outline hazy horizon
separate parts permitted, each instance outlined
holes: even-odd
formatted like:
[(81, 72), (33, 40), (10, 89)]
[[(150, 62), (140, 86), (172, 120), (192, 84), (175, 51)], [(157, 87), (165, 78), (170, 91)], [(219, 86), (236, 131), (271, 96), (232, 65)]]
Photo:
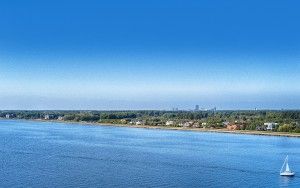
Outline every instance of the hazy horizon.
[(1, 25), (0, 36), (0, 109), (41, 110), (118, 110), (143, 109), (168, 110), (175, 108), (186, 110), (192, 109), (198, 104), (200, 108), (235, 109), (300, 109), (300, 103), (300, 28), (299, 23), (300, 13), (298, 9), (300, 2), (296, 1), (225, 1), (184, 1), (180, 0), (170, 1), (145, 1), (131, 0), (126, 2), (121, 0), (84, 2), (77, 0), (70, 2), (63, 0), (44, 1), (30, 0), (25, 2), (0, 2), (0, 21)]

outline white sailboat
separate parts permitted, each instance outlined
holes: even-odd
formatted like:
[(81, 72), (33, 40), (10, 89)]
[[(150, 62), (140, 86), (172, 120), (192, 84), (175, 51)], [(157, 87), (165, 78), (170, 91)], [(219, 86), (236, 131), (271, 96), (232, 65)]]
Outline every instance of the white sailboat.
[(283, 176), (294, 176), (295, 173), (292, 171), (291, 170), (289, 167), (288, 162), (288, 156), (287, 156), (284, 162), (280, 171), (280, 175)]

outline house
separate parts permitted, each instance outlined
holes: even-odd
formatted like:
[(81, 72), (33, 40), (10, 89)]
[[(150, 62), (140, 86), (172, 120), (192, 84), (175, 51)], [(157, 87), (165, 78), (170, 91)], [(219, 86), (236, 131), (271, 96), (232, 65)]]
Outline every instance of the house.
[(183, 127), (189, 127), (193, 126), (194, 122), (192, 121), (187, 122), (183, 123)]
[(49, 120), (50, 118), (50, 117), (47, 113), (44, 117), (45, 120)]
[(187, 122), (182, 122), (178, 124), (180, 127), (189, 127), (191, 125)]
[(129, 122), (129, 124), (134, 125), (141, 125), (143, 122), (140, 120), (134, 119), (128, 120)]
[(60, 115), (58, 118), (59, 121), (62, 121), (63, 119), (62, 115), (61, 117)]
[(200, 128), (201, 127), (199, 122), (195, 122), (193, 125), (193, 127), (198, 128)]
[(201, 124), (202, 128), (206, 128), (209, 127), (207, 123), (208, 122), (202, 122)]
[(240, 130), (241, 126), (237, 124), (228, 124), (227, 127), (228, 130)]
[(143, 121), (139, 120), (134, 124), (139, 125), (143, 125), (145, 123)]
[(231, 123), (227, 121), (226, 121), (222, 123), (224, 127), (226, 127)]
[(183, 122), (183, 127), (190, 127), (190, 123), (189, 122), (185, 122), (184, 124)]
[(6, 114), (5, 118), (6, 117), (8, 119), (10, 119), (10, 114)]
[(260, 131), (265, 131), (266, 129), (267, 128), (263, 125), (257, 125), (255, 130)]
[(47, 114), (45, 115), (44, 116), (44, 120), (47, 120), (56, 119), (56, 116), (53, 114)]
[(119, 121), (123, 124), (127, 124), (129, 120), (130, 121), (131, 120), (126, 119), (122, 119)]
[(174, 121), (167, 121), (166, 124), (166, 126), (170, 126), (174, 125)]
[(279, 123), (270, 122), (266, 122), (267, 123), (264, 123), (265, 128), (266, 126), (266, 130), (272, 131), (278, 124)]

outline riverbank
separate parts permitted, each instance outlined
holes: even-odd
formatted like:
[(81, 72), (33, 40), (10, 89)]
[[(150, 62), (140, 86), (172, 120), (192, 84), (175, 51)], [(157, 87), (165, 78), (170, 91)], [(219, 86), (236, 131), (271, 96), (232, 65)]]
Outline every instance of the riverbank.
[[(244, 130), (233, 130), (222, 129), (202, 128), (179, 127), (163, 126), (158, 126), (138, 125), (118, 124), (103, 123), (91, 122), (86, 122), (68, 121), (52, 120), (34, 119), (30, 119), (29, 121), (50, 122), (66, 123), (73, 124), (89, 125), (100, 126), (112, 126), (123, 127), (136, 128), (153, 129), (174, 130), (186, 131), (205, 132), (223, 133), (226, 134), (240, 134), (251, 135), (272, 136), (293, 137), (300, 138), (300, 133), (279, 132), (264, 131)], [(6, 119), (1, 119), (4, 120), (8, 120)], [(19, 119), (22, 120), (26, 120), (24, 119)]]
[(133, 125), (113, 124), (106, 124), (96, 123), (92, 123), (93, 125), (106, 126), (111, 126), (126, 127), (139, 128), (154, 129), (173, 130), (187, 131), (204, 132), (224, 133), (225, 134), (238, 134), (253, 135), (272, 136), (292, 137), (296, 137), (300, 138), (300, 134), (298, 133), (290, 133), (280, 132), (260, 131), (238, 130), (231, 131), (224, 128), (225, 129), (221, 129), (201, 128), (189, 128), (179, 127), (159, 126), (155, 126), (137, 125)]

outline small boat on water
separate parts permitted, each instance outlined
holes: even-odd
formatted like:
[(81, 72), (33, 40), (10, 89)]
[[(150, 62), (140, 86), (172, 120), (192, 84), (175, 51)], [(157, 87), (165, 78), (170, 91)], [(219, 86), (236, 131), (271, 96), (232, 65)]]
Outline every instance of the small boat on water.
[(283, 176), (293, 176), (296, 174), (289, 168), (288, 159), (288, 155), (285, 159), (285, 160), (280, 171), (280, 175)]

